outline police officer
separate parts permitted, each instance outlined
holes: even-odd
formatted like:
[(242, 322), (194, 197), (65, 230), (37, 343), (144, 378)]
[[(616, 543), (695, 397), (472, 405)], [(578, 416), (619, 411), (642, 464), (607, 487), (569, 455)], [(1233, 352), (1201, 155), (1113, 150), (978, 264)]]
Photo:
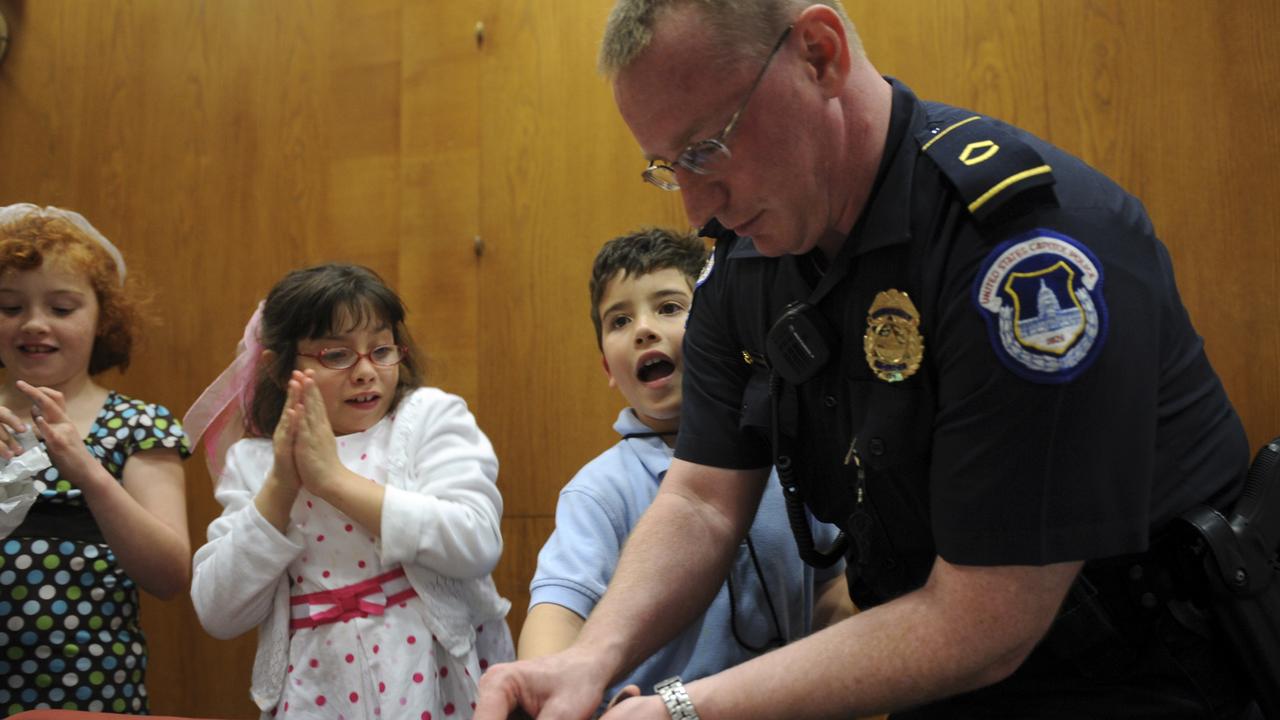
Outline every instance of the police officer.
[(549, 659), (494, 668), (482, 681), (477, 719), (496, 720), (517, 704), (541, 718), (586, 718), (611, 679), (642, 659), (706, 606), (755, 510), (770, 464), (776, 463), (798, 515), (801, 504), (846, 532), (841, 548), (815, 548), (799, 527), (800, 551), (816, 564), (847, 553), (852, 596), (866, 611), (837, 626), (712, 677), (661, 682), (656, 696), (622, 700), (606, 718), (848, 717), (891, 711), (895, 717), (1241, 717), (1250, 703), (1223, 648), (1182, 592), (1162, 549), (1162, 530), (1179, 512), (1201, 503), (1224, 508), (1238, 495), (1248, 451), (1244, 433), (1178, 297), (1168, 256), (1138, 201), (1080, 161), (1017, 129), (971, 112), (918, 100), (907, 87), (875, 72), (837, 3), (817, 5), (779, 0), (720, 2), (619, 0), (601, 50), (620, 112), (649, 159), (646, 180), (681, 192), (689, 217), (719, 237), (711, 266), (702, 275), (687, 333), (683, 420), (676, 456), (657, 499), (632, 536), (611, 587), (572, 649)]

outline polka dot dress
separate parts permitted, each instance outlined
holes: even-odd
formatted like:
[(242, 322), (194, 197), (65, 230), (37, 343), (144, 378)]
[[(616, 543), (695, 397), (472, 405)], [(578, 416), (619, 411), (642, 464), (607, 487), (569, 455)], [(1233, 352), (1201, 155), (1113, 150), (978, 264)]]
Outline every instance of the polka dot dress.
[[(0, 543), (0, 718), (30, 709), (68, 709), (140, 714), (149, 712), (145, 684), (146, 642), (139, 628), (138, 590), (106, 544), (49, 536), (29, 536), (25, 524)], [(190, 454), (186, 435), (165, 407), (140, 402), (111, 391), (85, 441), (91, 452), (119, 480), (128, 457), (136, 452), (157, 447), (178, 449), (183, 458)], [(63, 511), (78, 510), (85, 523), (93, 525), (80, 491), (59, 476), (57, 467), (50, 467), (35, 482), (41, 493), (35, 505), (61, 506)], [(71, 537), (85, 534), (67, 531)]]
[[(291, 636), (286, 687), (276, 711), (276, 718), (328, 718), (338, 720), (409, 718), (470, 718), (473, 711), (478, 677), (490, 663), (512, 659), (512, 640), (505, 622), (498, 619), (489, 627), (478, 626), (476, 650), (464, 658), (453, 657), (430, 635), (423, 618), (431, 610), (418, 596), (386, 608), (384, 613), (295, 630)], [(380, 563), (374, 536), (326, 503), (303, 489), (294, 507), (291, 519), (306, 533), (307, 549), (290, 567), (293, 596), (353, 585), (400, 567)], [(387, 418), (365, 432), (338, 438), (341, 463), (358, 474), (384, 484), (386, 476), (384, 448), (389, 441), (392, 423)]]

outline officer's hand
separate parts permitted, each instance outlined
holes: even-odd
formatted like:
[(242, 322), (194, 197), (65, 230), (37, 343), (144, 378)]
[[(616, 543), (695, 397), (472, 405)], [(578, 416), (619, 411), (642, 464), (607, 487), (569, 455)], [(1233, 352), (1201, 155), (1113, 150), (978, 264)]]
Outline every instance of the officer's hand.
[(557, 654), (531, 660), (496, 665), (489, 668), (480, 680), (478, 701), (473, 718), (477, 720), (506, 720), (520, 716), (513, 713), (519, 708), (537, 720), (588, 720), (601, 703), (608, 679), (599, 677), (600, 663), (593, 661), (583, 653), (570, 649)]

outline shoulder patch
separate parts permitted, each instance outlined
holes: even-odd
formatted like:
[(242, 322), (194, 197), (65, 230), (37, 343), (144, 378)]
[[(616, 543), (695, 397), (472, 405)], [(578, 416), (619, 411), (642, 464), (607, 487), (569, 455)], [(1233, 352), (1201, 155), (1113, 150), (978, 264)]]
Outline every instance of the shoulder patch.
[(695, 289), (701, 286), (710, 276), (714, 268), (715, 262), (715, 252), (709, 253), (705, 262), (695, 282)]
[(940, 128), (934, 128), (917, 136), (922, 152), (934, 162), (962, 196), (970, 213), (980, 220), (985, 219), (1020, 193), (1031, 188), (1051, 185), (1055, 182), (1051, 169), (1031, 145), (983, 116), (970, 115)]
[(1020, 377), (1037, 383), (1068, 383), (1094, 363), (1105, 341), (1107, 330), (1107, 311), (1103, 295), (1102, 265), (1088, 248), (1070, 237), (1045, 229), (1037, 229), (1001, 243), (986, 256), (974, 282), (973, 302), (986, 321), (992, 348), (1003, 364)]

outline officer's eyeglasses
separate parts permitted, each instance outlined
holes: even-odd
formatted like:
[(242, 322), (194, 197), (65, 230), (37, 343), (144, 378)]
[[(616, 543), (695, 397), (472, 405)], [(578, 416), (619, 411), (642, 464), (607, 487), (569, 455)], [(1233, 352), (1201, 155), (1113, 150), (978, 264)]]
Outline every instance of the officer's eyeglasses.
[(387, 368), (396, 366), (407, 357), (409, 351), (406, 347), (393, 344), (377, 346), (366, 353), (361, 353), (351, 348), (344, 347), (324, 348), (318, 351), (310, 353), (297, 352), (298, 356), (314, 358), (325, 368), (336, 370), (343, 370), (351, 368), (358, 363), (361, 358), (368, 358), (375, 366)]
[(694, 142), (686, 146), (677, 156), (675, 165), (659, 160), (652, 160), (642, 174), (644, 180), (664, 190), (675, 191), (680, 189), (676, 173), (676, 165), (696, 174), (703, 175), (711, 173), (726, 160), (732, 156), (727, 144), (727, 140), (769, 67), (791, 31), (792, 26), (787, 26), (775, 44), (745, 97), (721, 132), (715, 137)]

